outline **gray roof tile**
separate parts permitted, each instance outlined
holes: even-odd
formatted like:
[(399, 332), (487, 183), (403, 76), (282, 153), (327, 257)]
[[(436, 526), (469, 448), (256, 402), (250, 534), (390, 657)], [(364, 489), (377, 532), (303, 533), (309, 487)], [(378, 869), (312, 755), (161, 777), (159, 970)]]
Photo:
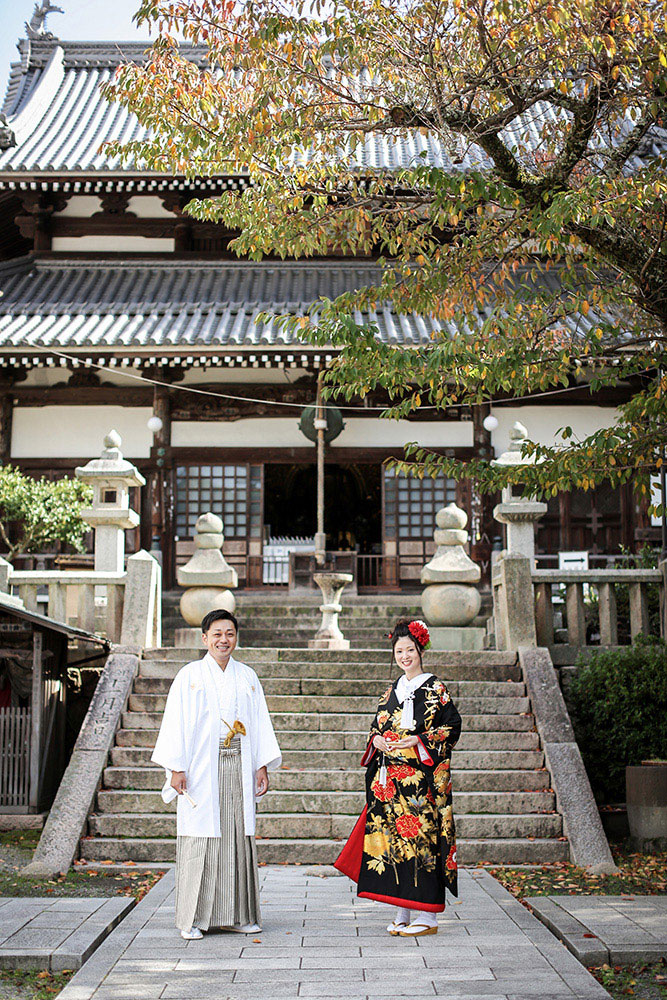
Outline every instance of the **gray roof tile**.
[[(375, 266), (357, 262), (348, 264), (304, 262), (289, 263), (209, 262), (136, 262), (28, 261), (0, 266), (0, 351), (49, 347), (59, 348), (136, 349), (144, 347), (243, 347), (304, 345), (272, 322), (256, 324), (255, 319), (260, 312), (304, 313), (320, 296), (331, 297), (378, 281), (379, 271)], [(409, 345), (428, 341), (438, 322), (413, 314), (398, 316), (388, 307), (356, 316), (360, 322), (375, 322), (383, 342)]]

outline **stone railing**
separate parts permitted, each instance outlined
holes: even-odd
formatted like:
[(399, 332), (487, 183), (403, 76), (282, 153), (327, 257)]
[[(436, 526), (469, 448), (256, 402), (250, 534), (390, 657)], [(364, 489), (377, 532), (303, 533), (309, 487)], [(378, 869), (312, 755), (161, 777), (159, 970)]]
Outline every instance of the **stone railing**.
[(27, 610), (42, 613), (58, 621), (92, 632), (102, 634), (112, 642), (118, 643), (120, 639), (126, 575), (86, 571), (35, 571), (13, 571), (10, 576), (10, 586), (13, 594), (19, 597)]
[[(663, 637), (667, 637), (667, 561), (656, 569), (536, 570), (529, 559), (518, 555), (504, 554), (493, 567), (493, 588), (496, 643), (498, 648), (517, 648), (521, 646), (547, 647), (555, 654), (555, 662), (565, 662), (573, 653), (589, 646), (613, 647), (619, 645), (619, 627), (617, 605), (618, 587), (627, 588), (629, 603), (629, 640), (651, 633), (648, 595), (649, 587), (657, 585), (660, 591), (660, 627), (652, 629)], [(599, 620), (599, 642), (589, 644), (587, 636), (586, 602), (595, 593)], [(558, 628), (555, 619), (558, 613), (563, 614), (563, 628)]]
[[(118, 573), (91, 571), (17, 571), (10, 567), (0, 585), (22, 601), (26, 610), (42, 613), (56, 620), (105, 637), (112, 643), (143, 648), (155, 648), (161, 644), (161, 576), (159, 564), (148, 552), (142, 551), (128, 558), (126, 572)], [(43, 595), (47, 600), (38, 600)]]
[(568, 645), (575, 647), (588, 646), (585, 607), (586, 590), (596, 592), (599, 618), (599, 646), (615, 646), (619, 644), (617, 601), (617, 587), (627, 585), (629, 597), (629, 624), (631, 641), (640, 635), (650, 635), (648, 589), (650, 584), (662, 585), (663, 575), (661, 569), (611, 569), (578, 571), (534, 570), (531, 575), (535, 590), (535, 605), (537, 645), (550, 647), (555, 645), (556, 633), (554, 625), (554, 587), (564, 588), (564, 602)]

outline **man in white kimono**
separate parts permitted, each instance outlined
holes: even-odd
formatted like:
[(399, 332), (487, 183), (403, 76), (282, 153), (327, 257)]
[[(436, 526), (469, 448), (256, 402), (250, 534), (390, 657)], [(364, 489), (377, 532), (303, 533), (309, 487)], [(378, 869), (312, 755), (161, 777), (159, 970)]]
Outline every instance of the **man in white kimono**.
[(268, 771), (281, 767), (281, 757), (261, 685), (255, 671), (232, 657), (238, 638), (237, 618), (225, 609), (208, 613), (202, 623), (203, 642), (208, 650), (203, 659), (190, 662), (179, 671), (171, 686), (152, 760), (166, 769), (167, 777), (161, 796), (167, 802), (177, 798), (176, 925), (185, 939), (201, 939), (203, 931), (218, 928), (249, 933), (260, 930), (259, 888), (255, 843), (255, 801), (269, 790)]

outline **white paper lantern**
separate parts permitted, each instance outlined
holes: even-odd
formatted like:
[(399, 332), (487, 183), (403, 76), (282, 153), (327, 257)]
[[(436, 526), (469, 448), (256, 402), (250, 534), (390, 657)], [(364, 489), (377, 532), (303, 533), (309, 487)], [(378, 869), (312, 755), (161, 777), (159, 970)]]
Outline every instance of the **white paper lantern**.
[(163, 422), (161, 418), (155, 415), (153, 415), (148, 419), (147, 424), (148, 429), (153, 433), (156, 434), (161, 430), (163, 426)]
[(491, 413), (486, 416), (483, 422), (483, 426), (487, 431), (491, 432), (497, 429), (499, 422), (497, 418)]

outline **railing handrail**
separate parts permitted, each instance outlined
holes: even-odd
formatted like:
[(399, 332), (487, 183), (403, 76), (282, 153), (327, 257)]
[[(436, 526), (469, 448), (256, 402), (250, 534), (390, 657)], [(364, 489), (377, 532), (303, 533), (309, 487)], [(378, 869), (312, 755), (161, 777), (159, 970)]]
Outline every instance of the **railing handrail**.
[(534, 583), (552, 584), (585, 583), (591, 584), (614, 583), (653, 583), (662, 581), (662, 575), (660, 569), (643, 568), (635, 569), (587, 570), (532, 570), (531, 578)]
[(28, 584), (33, 585), (63, 584), (68, 585), (74, 585), (93, 584), (101, 586), (106, 585), (125, 585), (127, 573), (113, 573), (109, 572), (65, 570), (58, 571), (24, 570), (22, 571), (12, 571), (9, 577), (9, 583), (15, 586)]

